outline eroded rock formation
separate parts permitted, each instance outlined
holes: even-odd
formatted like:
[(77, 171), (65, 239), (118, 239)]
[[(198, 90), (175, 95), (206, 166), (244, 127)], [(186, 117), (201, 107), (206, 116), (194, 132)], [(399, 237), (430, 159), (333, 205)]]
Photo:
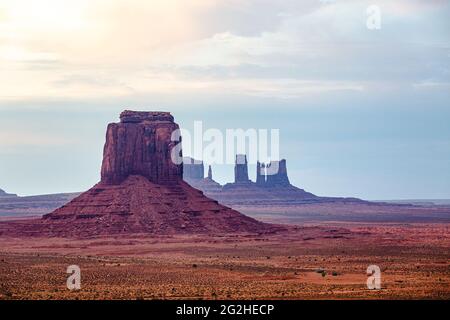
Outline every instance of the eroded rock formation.
[(248, 164), (246, 155), (239, 154), (237, 155), (236, 156), (234, 173), (235, 177), (235, 183), (246, 183), (250, 182), (248, 174)]
[(275, 231), (277, 227), (262, 223), (220, 204), (216, 201), (204, 196), (202, 192), (193, 188), (182, 180), (183, 174), (183, 164), (173, 164), (171, 156), (174, 147), (179, 147), (171, 138), (172, 132), (178, 128), (171, 115), (165, 112), (141, 112), (125, 111), (120, 116), (121, 122), (108, 125), (100, 182), (92, 188), (57, 210), (44, 216), (39, 232), (56, 236), (88, 236), (137, 233), (153, 234), (246, 232), (257, 233)]
[(210, 164), (208, 170), (208, 174), (207, 178), (210, 180), (212, 180), (213, 179), (212, 174), (212, 168)]
[(183, 178), (187, 183), (193, 187), (202, 191), (206, 194), (211, 193), (213, 194), (219, 192), (223, 188), (220, 184), (213, 179), (212, 174), (212, 168), (209, 164), (208, 172), (208, 176), (204, 179), (204, 165), (202, 161), (186, 157), (183, 162)]
[(256, 184), (259, 186), (264, 186), (266, 182), (265, 168), (265, 164), (263, 163), (261, 164), (258, 160), (257, 164), (256, 175)]
[(237, 155), (234, 171), (235, 173), (235, 182), (226, 184), (222, 187), (210, 188), (206, 183), (194, 183), (193, 186), (205, 192), (206, 195), (228, 205), (290, 205), (315, 202), (320, 201), (329, 201), (329, 199), (318, 197), (311, 193), (305, 191), (290, 184), (287, 172), (286, 160), (277, 161), (273, 161), (269, 164), (257, 162), (256, 171), (256, 182), (251, 181), (248, 176), (248, 163), (245, 155)]
[(101, 182), (108, 184), (119, 184), (131, 175), (140, 175), (157, 184), (169, 184), (176, 183), (182, 176), (182, 164), (175, 164), (171, 159), (171, 151), (176, 142), (171, 141), (171, 134), (179, 128), (170, 113), (166, 112), (145, 112), (123, 111), (120, 116), (120, 123), (112, 123), (108, 125), (101, 172)]
[(291, 186), (287, 173), (286, 159), (282, 159), (281, 161), (271, 161), (269, 165), (265, 165), (266, 180), (265, 185), (267, 187), (287, 187)]
[(198, 160), (188, 157), (184, 157), (183, 160), (183, 178), (184, 180), (189, 182), (191, 180), (200, 180), (204, 178), (204, 166), (203, 161)]

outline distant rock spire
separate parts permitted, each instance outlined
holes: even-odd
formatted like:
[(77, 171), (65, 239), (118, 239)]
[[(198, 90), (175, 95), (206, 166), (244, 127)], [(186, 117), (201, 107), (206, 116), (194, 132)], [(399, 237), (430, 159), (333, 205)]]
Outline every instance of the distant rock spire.
[(260, 186), (264, 186), (266, 182), (265, 168), (265, 164), (263, 163), (261, 164), (258, 160), (257, 164), (256, 175), (256, 184)]
[(212, 169), (211, 165), (209, 165), (208, 172), (208, 179), (212, 180)]
[(235, 175), (235, 183), (242, 183), (242, 182), (246, 183), (250, 181), (248, 175), (248, 164), (246, 155), (238, 154), (236, 157), (235, 167), (234, 171)]
[(284, 186), (290, 186), (289, 177), (288, 179), (286, 161), (287, 160), (283, 159), (280, 161), (271, 161), (271, 163), (266, 166), (266, 186), (279, 186), (277, 187)]

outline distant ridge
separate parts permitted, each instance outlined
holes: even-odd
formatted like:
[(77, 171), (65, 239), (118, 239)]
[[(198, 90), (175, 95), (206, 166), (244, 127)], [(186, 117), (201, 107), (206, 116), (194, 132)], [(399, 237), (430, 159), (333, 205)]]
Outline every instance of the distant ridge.
[(0, 189), (0, 197), (17, 197), (17, 195), (15, 194), (10, 194), (5, 192), (4, 190)]

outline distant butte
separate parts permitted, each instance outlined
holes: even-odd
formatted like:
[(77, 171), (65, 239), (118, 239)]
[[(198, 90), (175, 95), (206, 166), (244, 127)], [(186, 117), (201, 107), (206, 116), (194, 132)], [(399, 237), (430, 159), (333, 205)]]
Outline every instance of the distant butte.
[(4, 190), (0, 189), (0, 197), (17, 197), (17, 195), (15, 194), (10, 194), (5, 192)]
[(234, 173), (234, 182), (221, 185), (212, 179), (212, 172), (210, 166), (209, 172), (210, 178), (203, 178), (204, 165), (202, 161), (190, 159), (189, 164), (185, 164), (185, 168), (189, 166), (188, 172), (195, 172), (195, 175), (185, 175), (184, 180), (194, 187), (204, 192), (207, 196), (227, 205), (234, 206), (250, 206), (254, 205), (259, 206), (292, 206), (305, 204), (339, 202), (366, 203), (368, 202), (355, 198), (320, 197), (295, 186), (290, 183), (287, 171), (287, 163), (285, 159), (278, 161), (272, 161), (267, 164), (257, 162), (256, 171), (256, 182), (250, 181), (248, 173), (248, 163), (246, 155), (236, 155)]
[(55, 211), (45, 215), (40, 220), (25, 224), (19, 228), (12, 225), (10, 232), (22, 234), (67, 237), (86, 237), (123, 234), (148, 234), (153, 235), (186, 234), (255, 233), (270, 233), (281, 229), (280, 227), (260, 222), (220, 204), (216, 201), (204, 196), (202, 191), (195, 189), (183, 181), (183, 165), (174, 163), (171, 158), (172, 149), (180, 142), (170, 140), (172, 133), (179, 128), (169, 112), (145, 112), (125, 111), (120, 114), (120, 123), (113, 123), (108, 125), (101, 172), (101, 182)]

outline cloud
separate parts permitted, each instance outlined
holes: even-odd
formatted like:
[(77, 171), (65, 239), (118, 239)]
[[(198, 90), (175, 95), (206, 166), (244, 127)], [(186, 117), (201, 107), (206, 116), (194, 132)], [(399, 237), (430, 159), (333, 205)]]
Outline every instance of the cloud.
[(416, 83), (413, 84), (414, 89), (415, 88), (422, 89), (444, 89), (449, 90), (450, 88), (450, 82), (442, 82), (436, 81), (429, 79), (431, 80), (426, 80)]
[(382, 0), (377, 2), (382, 11), (382, 28), (378, 31), (369, 31), (366, 27), (366, 8), (371, 1), (319, 1), (219, 0), (156, 1), (56, 0), (29, 1), (23, 0), (2, 2), (0, 9), (0, 64), (2, 68), (0, 97), (3, 101), (39, 98), (80, 98), (125, 97), (129, 95), (198, 93), (225, 90), (235, 94), (272, 97), (299, 97), (332, 91), (350, 92), (399, 85), (410, 85), (428, 79), (444, 83), (449, 82), (449, 40), (448, 3), (444, 1)]

